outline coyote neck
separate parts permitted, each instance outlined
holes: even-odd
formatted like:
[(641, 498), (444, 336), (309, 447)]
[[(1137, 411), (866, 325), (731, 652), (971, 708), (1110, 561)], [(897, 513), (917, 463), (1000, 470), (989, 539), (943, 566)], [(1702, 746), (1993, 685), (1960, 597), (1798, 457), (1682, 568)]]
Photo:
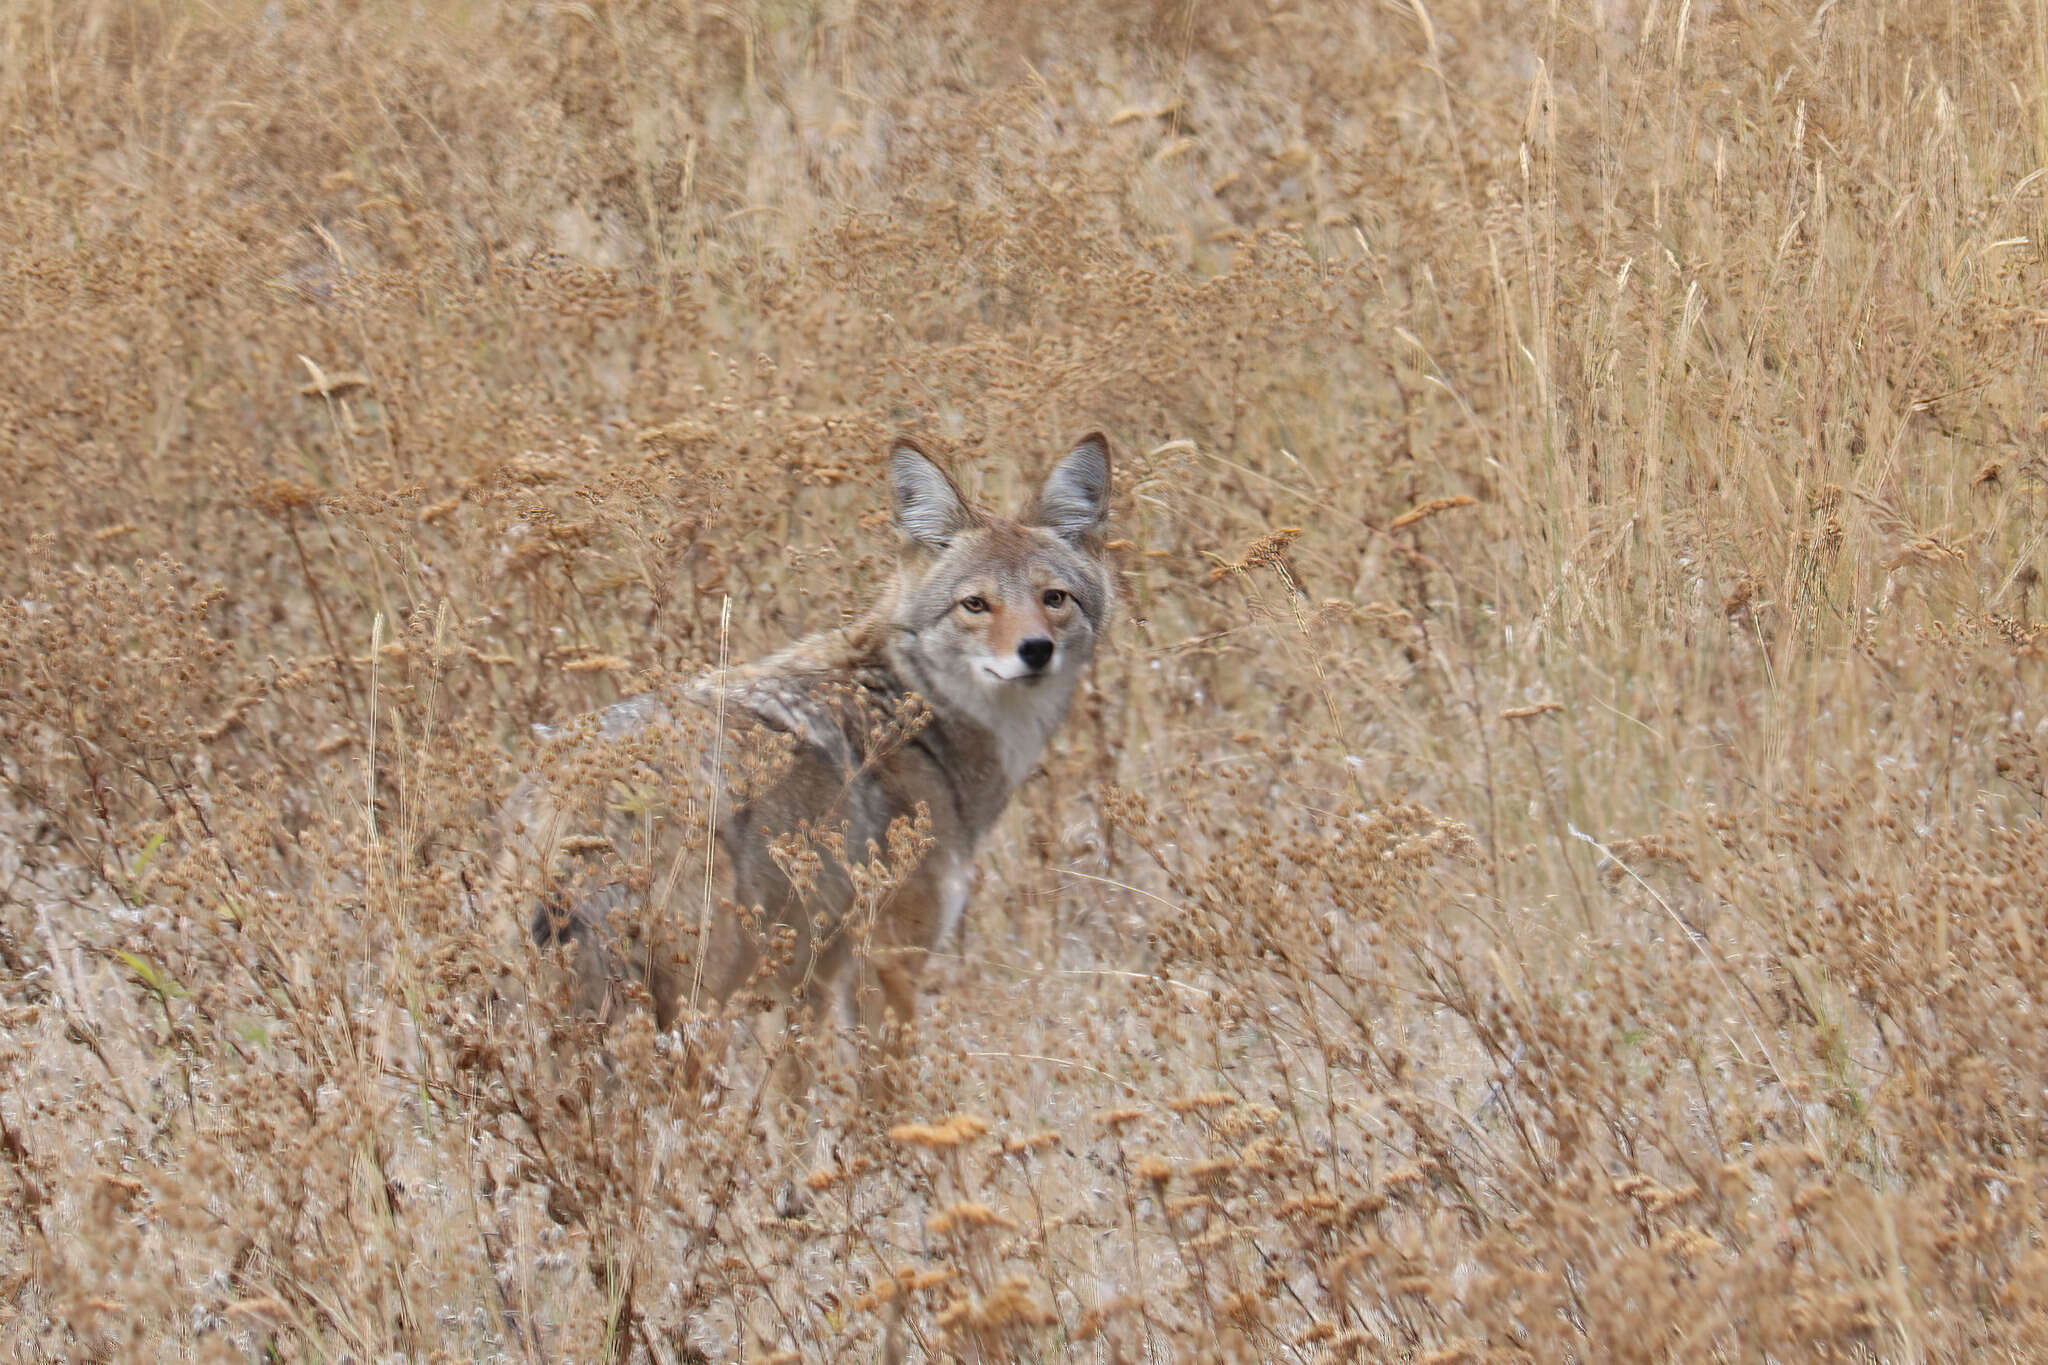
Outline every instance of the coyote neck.
[(884, 633), (877, 661), (899, 695), (916, 694), (927, 706), (927, 721), (913, 742), (931, 758), (954, 797), (956, 808), (977, 839), (996, 822), (1015, 791), (1035, 768), (1047, 742), (1063, 720), (1075, 689), (1073, 677), (1058, 678), (1009, 699), (972, 684), (963, 687), (926, 659), (915, 634), (897, 625)]
[(1008, 697), (953, 677), (925, 651), (915, 633), (880, 612), (799, 641), (757, 664), (741, 668), (727, 685), (731, 699), (778, 729), (798, 734), (820, 749), (855, 764), (865, 744), (839, 738), (835, 722), (812, 711), (812, 690), (836, 681), (858, 686), (881, 704), (880, 715), (895, 714), (898, 705), (913, 695), (922, 702), (926, 720), (908, 742), (904, 760), (928, 765), (949, 796), (953, 816), (978, 840), (999, 818), (1017, 787), (1028, 777), (1068, 709), (1076, 681), (1069, 675)]
[(1028, 777), (1066, 706), (1041, 725), (1034, 723), (1028, 731), (1014, 728), (1004, 731), (970, 709), (943, 706), (927, 696), (931, 711), (928, 721), (913, 743), (918, 745), (934, 760), (963, 820), (978, 840), (1003, 813), (1018, 786)]

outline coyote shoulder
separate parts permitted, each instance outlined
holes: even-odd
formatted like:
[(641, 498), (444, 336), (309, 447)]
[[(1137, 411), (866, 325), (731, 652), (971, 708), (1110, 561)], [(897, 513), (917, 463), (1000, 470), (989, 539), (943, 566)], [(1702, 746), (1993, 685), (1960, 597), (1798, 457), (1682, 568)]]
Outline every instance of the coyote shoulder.
[(1013, 519), (973, 509), (951, 479), (908, 440), (891, 451), (892, 513), (902, 549), (895, 582), (865, 617), (674, 693), (637, 696), (555, 732), (507, 809), (500, 893), (529, 908), (532, 934), (542, 944), (572, 944), (581, 1003), (608, 1012), (628, 979), (648, 991), (663, 1029), (686, 1007), (719, 1002), (750, 986), (806, 1003), (821, 1015), (857, 996), (862, 1019), (879, 1026), (882, 1006), (909, 1023), (921, 961), (952, 929), (967, 901), (973, 854), (1063, 718), (1111, 613), (1111, 580), (1102, 558), (1111, 466), (1104, 437), (1091, 433), (1055, 466), (1034, 500)]

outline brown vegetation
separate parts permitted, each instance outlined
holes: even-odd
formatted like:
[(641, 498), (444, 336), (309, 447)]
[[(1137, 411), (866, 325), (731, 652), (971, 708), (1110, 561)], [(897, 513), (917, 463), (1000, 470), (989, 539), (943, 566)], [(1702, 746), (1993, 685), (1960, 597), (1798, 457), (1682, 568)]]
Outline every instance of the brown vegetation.
[[(693, 4), (77, 3), (0, 12), (0, 1342), (17, 1359), (1630, 1361), (2022, 1359), (2048, 1349), (2048, 930), (2042, 571), (2048, 15), (2038, 5), (1452, 4)], [(1012, 466), (1098, 424), (1115, 440), (1122, 620), (1053, 752), (992, 839), (962, 935), (928, 970), (917, 1047), (884, 1064), (863, 1036), (761, 1030), (702, 1088), (682, 1084), (690, 1040), (747, 1022), (594, 1022), (551, 991), (544, 956), (487, 928), (492, 808), (533, 755), (531, 730), (715, 661), (749, 657), (859, 609), (884, 572), (882, 450), (907, 429), (1008, 502)], [(806, 1217), (776, 1214), (772, 1060), (792, 1049), (815, 1060), (823, 1128)], [(862, 1068), (895, 1066), (893, 1112), (863, 1102)]]

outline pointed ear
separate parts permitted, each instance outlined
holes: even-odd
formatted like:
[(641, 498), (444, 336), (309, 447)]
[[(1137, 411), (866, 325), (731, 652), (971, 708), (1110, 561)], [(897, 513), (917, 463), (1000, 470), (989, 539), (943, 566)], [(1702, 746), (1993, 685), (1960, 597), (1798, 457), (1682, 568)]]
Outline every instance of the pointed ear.
[(1078, 546), (1097, 539), (1107, 519), (1110, 484), (1110, 460), (1105, 437), (1099, 431), (1083, 437), (1073, 450), (1054, 468), (1024, 520), (1029, 524), (1043, 527)]
[(927, 550), (941, 551), (959, 534), (978, 521), (952, 480), (911, 441), (901, 438), (891, 452), (891, 478), (893, 494), (893, 518), (898, 531), (908, 540)]

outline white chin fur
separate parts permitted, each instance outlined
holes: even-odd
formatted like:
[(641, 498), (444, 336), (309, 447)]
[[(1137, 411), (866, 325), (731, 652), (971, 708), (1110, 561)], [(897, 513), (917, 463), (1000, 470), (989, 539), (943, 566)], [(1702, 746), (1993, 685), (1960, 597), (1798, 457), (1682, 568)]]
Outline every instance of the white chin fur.
[(1077, 682), (1077, 675), (1060, 666), (1068, 662), (1064, 651), (1054, 659), (1054, 667), (1034, 675), (1018, 660), (983, 656), (971, 661), (973, 684), (953, 700), (991, 732), (1006, 778), (1013, 787), (1025, 779), (1036, 764), (1048, 739), (1064, 717)]
[(984, 675), (1004, 681), (1013, 681), (1030, 677), (1048, 677), (1060, 671), (1057, 655), (1047, 668), (1040, 670), (1032, 670), (1016, 655), (999, 657), (982, 657), (975, 662)]

